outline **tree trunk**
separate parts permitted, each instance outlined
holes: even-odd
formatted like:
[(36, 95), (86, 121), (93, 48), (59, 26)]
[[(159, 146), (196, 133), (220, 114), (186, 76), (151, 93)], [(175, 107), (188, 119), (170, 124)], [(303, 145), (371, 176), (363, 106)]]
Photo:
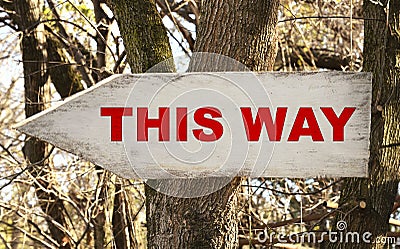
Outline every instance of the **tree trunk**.
[[(146, 185), (146, 207), (148, 238), (148, 248), (234, 248), (238, 246), (238, 219), (237, 194), (242, 178), (236, 178), (220, 190), (207, 196), (192, 199), (172, 197), (156, 191)], [(279, 4), (278, 0), (266, 1), (261, 0), (253, 1), (247, 0), (243, 1), (239, 0), (232, 1), (212, 0), (202, 5), (202, 10), (196, 44), (196, 51), (217, 53), (231, 57), (241, 62), (253, 70), (271, 70), (274, 63), (275, 54), (275, 28), (277, 21), (277, 9)], [(128, 60), (133, 72), (143, 72), (172, 55), (170, 50), (166, 33), (153, 1), (142, 1), (114, 0), (112, 4), (123, 37), (128, 56)], [(198, 71), (207, 69), (198, 63), (192, 68)], [(168, 64), (164, 71), (172, 71)]]
[(46, 44), (48, 57), (48, 61), (53, 62), (47, 65), (47, 70), (51, 78), (51, 80), (57, 91), (63, 99), (85, 89), (81, 82), (81, 76), (76, 73), (76, 66), (70, 65), (70, 62), (62, 49), (62, 45), (55, 39), (49, 35), (46, 38)]
[(121, 183), (116, 183), (115, 186), (115, 194), (113, 206), (112, 224), (113, 228), (112, 229), (115, 242), (115, 245), (117, 249), (124, 249), (128, 248), (129, 241), (127, 235), (125, 231), (127, 225), (126, 222), (126, 215), (124, 205), (125, 205), (124, 194)]
[[(109, 0), (115, 16), (116, 16), (127, 53), (127, 60), (131, 68), (132, 73), (141, 73), (145, 72), (158, 63), (172, 57), (172, 53), (166, 31), (156, 7), (154, 0)], [(164, 71), (169, 72), (174, 71), (173, 65), (168, 65), (169, 67), (164, 69)]]
[[(46, 47), (46, 40), (44, 32), (44, 25), (40, 23), (40, 17), (41, 9), (44, 5), (43, 0), (30, 1), (28, 0), (15, 0), (12, 7), (16, 14), (12, 16), (22, 34), (21, 48), (24, 73), (25, 103), (25, 116), (29, 117), (45, 109), (45, 103), (48, 99), (48, 95), (44, 92), (44, 86), (48, 80), (46, 69), (47, 58)], [(64, 207), (62, 202), (52, 193), (49, 194), (36, 185), (36, 194), (42, 211), (48, 215), (46, 218), (49, 229), (52, 236), (59, 244), (59, 248), (70, 248), (69, 237), (60, 229), (53, 222), (63, 225), (64, 221), (63, 213)], [(46, 188), (50, 185), (44, 177), (40, 177), (44, 165), (46, 145), (43, 141), (30, 137), (25, 141), (24, 150), (25, 157), (29, 163), (33, 164), (29, 171), (37, 180), (40, 185)]]
[[(343, 212), (336, 217), (336, 221), (343, 220), (347, 223), (347, 232), (359, 232), (360, 236), (367, 231), (373, 234), (371, 240), (385, 238), (389, 228), (388, 222), (398, 188), (400, 163), (400, 131), (399, 127), (400, 121), (400, 84), (400, 1), (390, 1), (388, 16), (384, 8), (370, 1), (364, 0), (364, 17), (369, 19), (365, 21), (364, 62), (364, 71), (374, 72), (373, 85), (370, 145), (369, 178), (365, 179), (353, 178), (347, 179), (341, 194), (340, 208)], [(360, 239), (362, 243), (330, 243), (326, 248), (347, 248), (351, 249), (384, 248), (388, 245), (381, 243), (365, 243)], [(363, 200), (366, 204), (366, 208), (361, 208), (359, 204)], [(385, 20), (388, 17), (388, 26)]]
[(242, 63), (253, 71), (259, 71), (272, 70), (275, 61), (276, 53), (276, 36), (275, 32), (277, 21), (277, 12), (279, 4), (278, 0), (265, 1), (259, 0), (237, 0), (231, 1), (212, 0), (206, 1), (202, 4), (200, 19), (195, 46), (195, 52), (207, 52), (221, 54), (232, 58)]

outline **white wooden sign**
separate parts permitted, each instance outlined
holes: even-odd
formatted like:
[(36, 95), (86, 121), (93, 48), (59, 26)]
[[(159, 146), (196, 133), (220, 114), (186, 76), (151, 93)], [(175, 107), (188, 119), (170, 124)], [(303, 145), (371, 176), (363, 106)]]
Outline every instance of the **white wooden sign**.
[(115, 75), (89, 89), (75, 95), (60, 104), (26, 120), (18, 125), (17, 129), (29, 135), (37, 137), (67, 151), (89, 160), (123, 177), (130, 178), (158, 179), (180, 177), (217, 177), (239, 175), (278, 177), (309, 177), (313, 176), (352, 177), (366, 177), (369, 152), (370, 115), (371, 97), (371, 73), (322, 72), (308, 73), (271, 73), (227, 72), (216, 73), (157, 74)]

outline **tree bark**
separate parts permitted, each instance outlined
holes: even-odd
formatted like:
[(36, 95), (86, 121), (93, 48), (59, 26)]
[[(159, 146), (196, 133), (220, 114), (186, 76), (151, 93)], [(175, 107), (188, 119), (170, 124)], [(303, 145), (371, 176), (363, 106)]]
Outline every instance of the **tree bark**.
[(97, 47), (96, 56), (96, 66), (99, 70), (100, 69), (106, 66), (106, 43), (108, 39), (109, 30), (109, 26), (110, 24), (108, 18), (106, 14), (103, 10), (100, 5), (100, 0), (92, 0), (96, 22), (99, 32), (96, 36)]
[(125, 206), (125, 201), (123, 196), (122, 185), (121, 183), (116, 183), (115, 186), (115, 194), (113, 208), (112, 223), (113, 229), (112, 227), (115, 244), (115, 245), (117, 249), (124, 249), (128, 248), (129, 241), (127, 235), (125, 231), (127, 225), (126, 218), (127, 214), (125, 213), (124, 204)]
[[(46, 70), (47, 59), (46, 44), (46, 40), (44, 32), (44, 25), (40, 23), (41, 9), (44, 5), (43, 0), (32, 1), (26, 0), (15, 0), (12, 7), (16, 14), (13, 17), (13, 21), (18, 25), (18, 29), (22, 32), (21, 48), (24, 73), (25, 103), (25, 116), (29, 117), (45, 109), (45, 103), (49, 97), (44, 91), (44, 85), (47, 83), (48, 77)], [(51, 234), (58, 243), (60, 248), (70, 248), (69, 238), (61, 229), (54, 225), (53, 221), (63, 225), (64, 221), (63, 213), (64, 207), (62, 201), (52, 193), (48, 194), (36, 185), (36, 194), (42, 211), (47, 214), (46, 220)], [(42, 169), (45, 165), (45, 159), (46, 143), (35, 138), (31, 137), (26, 139), (24, 147), (24, 153), (26, 158), (29, 163), (34, 164), (29, 170), (32, 176), (36, 177), (39, 184), (45, 188), (49, 187), (49, 184), (44, 178), (39, 176), (43, 173)]]
[(55, 39), (50, 36), (46, 36), (46, 45), (47, 49), (48, 59), (51, 63), (47, 64), (47, 69), (51, 78), (51, 80), (57, 91), (63, 99), (64, 98), (68, 97), (80, 91), (84, 90), (84, 87), (81, 82), (81, 76), (76, 73), (76, 67), (70, 64), (70, 62), (62, 49), (62, 45)]
[[(365, 21), (364, 62), (364, 71), (373, 72), (373, 84), (370, 145), (369, 178), (365, 179), (354, 178), (346, 179), (342, 192), (339, 206), (342, 212), (336, 217), (336, 221), (343, 220), (347, 223), (347, 232), (359, 232), (360, 236), (366, 232), (372, 233), (372, 239), (378, 240), (385, 237), (389, 228), (388, 222), (398, 188), (400, 163), (400, 151), (399, 147), (400, 137), (399, 121), (400, 113), (400, 69), (400, 1), (390, 1), (388, 16), (386, 13), (384, 7), (367, 0), (364, 3), (364, 17), (369, 19)], [(329, 243), (327, 248), (361, 249), (374, 248), (387, 248), (384, 243), (360, 243)], [(362, 201), (366, 202), (366, 207), (362, 208), (358, 205)], [(388, 17), (388, 24), (385, 23)]]
[[(127, 60), (131, 68), (132, 73), (140, 73), (145, 72), (158, 63), (172, 57), (172, 53), (166, 31), (156, 7), (154, 0), (109, 0), (115, 16), (116, 16), (127, 53)], [(164, 68), (164, 71), (169, 72), (175, 71), (172, 64)]]
[[(101, 249), (105, 248), (105, 244), (106, 244), (105, 240), (106, 234), (105, 230), (106, 218), (106, 204), (105, 206), (107, 195), (107, 186), (106, 181), (110, 179), (110, 173), (107, 171), (99, 171), (98, 176), (97, 190), (99, 187), (98, 200), (96, 200), (98, 203), (95, 210), (95, 216), (93, 220), (94, 230), (94, 249)], [(100, 166), (95, 166), (98, 167)]]
[(279, 4), (278, 0), (267, 1), (257, 0), (253, 1), (249, 0), (236, 0), (232, 1), (212, 0), (210, 1), (205, 1), (202, 5), (196, 42), (195, 47), (195, 52), (208, 52), (220, 54), (230, 57), (242, 63), (253, 71), (259, 71), (272, 70), (275, 61), (276, 53), (276, 36), (275, 32), (277, 20), (277, 11)]
[[(148, 238), (148, 248), (234, 248), (238, 246), (238, 219), (237, 194), (242, 178), (236, 178), (221, 190), (207, 196), (192, 199), (172, 197), (156, 191), (146, 185), (146, 207)], [(275, 28), (277, 21), (277, 12), (279, 1), (248, 0), (244, 1), (238, 0), (233, 1), (213, 0), (202, 5), (199, 29), (195, 46), (196, 51), (217, 53), (231, 57), (246, 65), (251, 70), (271, 70), (273, 66), (275, 57)], [(156, 64), (172, 56), (166, 33), (153, 1), (142, 1), (114, 0), (111, 5), (117, 18), (128, 56), (128, 60), (133, 72), (144, 72)], [(198, 71), (208, 69), (195, 60), (197, 64), (193, 68)], [(169, 64), (163, 71), (172, 71)]]

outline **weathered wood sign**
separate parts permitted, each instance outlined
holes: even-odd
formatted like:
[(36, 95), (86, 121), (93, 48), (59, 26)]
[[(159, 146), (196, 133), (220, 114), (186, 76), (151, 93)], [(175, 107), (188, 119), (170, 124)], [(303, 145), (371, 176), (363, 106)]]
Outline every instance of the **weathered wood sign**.
[(118, 75), (111, 77), (91, 88), (73, 96), (62, 103), (22, 122), (16, 128), (25, 133), (34, 136), (91, 161), (123, 177), (132, 178), (214, 177), (241, 175), (281, 177), (336, 176), (361, 177), (366, 176), (369, 151), (371, 84), (371, 75), (367, 73), (347, 73), (329, 72), (307, 73), (272, 73), (226, 72), (216, 73)]

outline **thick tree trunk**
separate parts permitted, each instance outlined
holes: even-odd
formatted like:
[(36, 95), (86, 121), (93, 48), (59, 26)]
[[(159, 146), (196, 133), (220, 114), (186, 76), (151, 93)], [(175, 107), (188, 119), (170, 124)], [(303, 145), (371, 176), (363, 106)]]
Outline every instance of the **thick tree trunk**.
[[(45, 103), (48, 99), (44, 90), (44, 86), (47, 81), (46, 62), (47, 64), (46, 42), (43, 24), (40, 24), (40, 17), (41, 9), (44, 5), (43, 0), (30, 1), (28, 0), (15, 0), (12, 7), (17, 15), (13, 15), (14, 20), (22, 34), (21, 48), (24, 73), (25, 101), (25, 116), (29, 117), (45, 109)], [(40, 177), (44, 164), (46, 146), (45, 143), (35, 138), (30, 137), (25, 142), (24, 149), (24, 153), (29, 163), (34, 164), (29, 171), (37, 180), (41, 187), (37, 186), (36, 192), (40, 207), (48, 216), (47, 221), (50, 232), (52, 236), (59, 244), (59, 248), (70, 248), (69, 237), (59, 228), (52, 222), (54, 221), (62, 225), (64, 224), (63, 211), (64, 207), (62, 202), (53, 194), (49, 194), (41, 189), (43, 187), (47, 188), (50, 184), (42, 177)]]
[(207, 52), (220, 54), (228, 56), (242, 63), (253, 71), (259, 71), (272, 70), (275, 61), (276, 53), (276, 36), (275, 32), (277, 21), (277, 11), (279, 4), (278, 0), (265, 1), (259, 0), (234, 0), (230, 1), (214, 0), (204, 1), (202, 5), (200, 19), (195, 47), (195, 52)]
[[(148, 248), (234, 248), (238, 246), (238, 219), (237, 194), (242, 179), (236, 178), (220, 190), (207, 196), (192, 199), (172, 197), (155, 191), (146, 185), (146, 207), (148, 238)], [(252, 70), (271, 70), (274, 63), (275, 53), (275, 28), (277, 21), (278, 0), (267, 1), (261, 0), (253, 1), (247, 0), (243, 1), (239, 0), (232, 1), (212, 0), (203, 4), (196, 44), (196, 51), (217, 53), (225, 55), (240, 61)], [(113, 0), (112, 4), (124, 41), (128, 56), (128, 60), (133, 72), (143, 72), (172, 55), (170, 50), (166, 33), (153, 1), (143, 1)], [(201, 61), (195, 61), (191, 69), (199, 71), (208, 69)], [(172, 71), (169, 64), (163, 71)]]
[[(360, 236), (367, 231), (372, 233), (372, 239), (377, 241), (386, 236), (389, 228), (388, 222), (398, 188), (400, 164), (400, 102), (400, 84), (400, 1), (390, 1), (388, 16), (386, 13), (384, 7), (367, 0), (364, 3), (364, 17), (371, 19), (365, 21), (364, 63), (364, 71), (369, 71), (374, 73), (373, 82), (372, 117), (371, 124), (369, 174), (369, 179), (347, 179), (341, 194), (340, 208), (343, 212), (336, 217), (336, 221), (343, 220), (348, 224), (346, 232), (359, 232)], [(331, 243), (326, 248), (347, 248), (351, 249), (382, 248), (387, 247), (382, 243), (364, 243), (361, 239), (361, 243)], [(363, 208), (359, 207), (360, 201), (365, 201), (367, 207)], [(389, 21), (387, 26), (386, 20), (387, 16)]]
[[(27, 118), (45, 109), (42, 91), (47, 81), (46, 68), (46, 60), (47, 56), (45, 46), (44, 25), (38, 24), (40, 19), (40, 11), (44, 4), (42, 1), (17, 0), (19, 1), (14, 1), (14, 10), (17, 14), (14, 21), (18, 24), (18, 28), (22, 33), (22, 39), (21, 46), (24, 74), (25, 98), (25, 114)], [(33, 163), (39, 161), (43, 158), (44, 152), (44, 144), (40, 150), (42, 152), (35, 153), (36, 158), (31, 158)]]

